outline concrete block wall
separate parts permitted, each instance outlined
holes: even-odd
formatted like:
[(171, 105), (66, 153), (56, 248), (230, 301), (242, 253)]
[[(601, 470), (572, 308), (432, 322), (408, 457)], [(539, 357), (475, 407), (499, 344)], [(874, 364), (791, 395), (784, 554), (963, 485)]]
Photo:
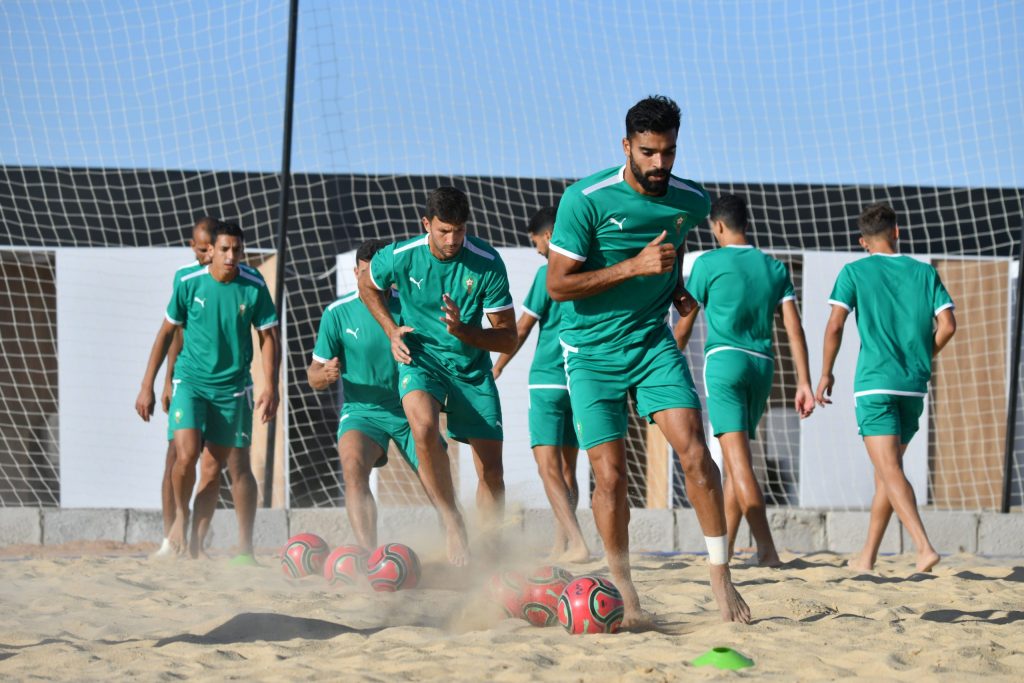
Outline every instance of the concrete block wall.
[[(163, 533), (159, 510), (0, 508), (0, 546), (23, 545), (55, 545), (77, 541), (159, 542)], [(1024, 557), (1024, 512), (1009, 513), (921, 510), (921, 516), (934, 546), (943, 554), (966, 552), (989, 556)], [(777, 547), (783, 551), (853, 553), (862, 546), (867, 529), (868, 511), (829, 511), (774, 507), (767, 514)], [(254, 535), (255, 545), (265, 551), (279, 549), (290, 535), (302, 532), (318, 533), (335, 546), (356, 541), (343, 508), (326, 509), (258, 510)], [(704, 538), (693, 509), (659, 510), (637, 509), (631, 510), (630, 538), (633, 552), (666, 552), (705, 553)], [(380, 541), (392, 540), (434, 546), (444, 541), (436, 513), (432, 508), (382, 508), (379, 514)], [(523, 551), (545, 551), (552, 541), (554, 519), (550, 509), (510, 510), (504, 528), (505, 539)], [(221, 510), (213, 517), (213, 548), (230, 549), (238, 538), (234, 511)], [(913, 543), (894, 516), (880, 548), (883, 553), (913, 552)], [(599, 554), (603, 549), (591, 510), (579, 510), (578, 519), (591, 550)], [(751, 547), (753, 542), (745, 521), (737, 535), (737, 548)]]

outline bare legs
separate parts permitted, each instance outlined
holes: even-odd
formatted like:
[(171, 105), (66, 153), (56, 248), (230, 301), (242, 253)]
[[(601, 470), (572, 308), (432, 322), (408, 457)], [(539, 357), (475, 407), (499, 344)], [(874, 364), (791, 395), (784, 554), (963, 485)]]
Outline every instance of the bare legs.
[(729, 557), (733, 554), (735, 539), (741, 516), (746, 517), (758, 548), (758, 563), (762, 566), (777, 567), (781, 565), (772, 537), (766, 514), (764, 499), (753, 471), (748, 434), (744, 432), (727, 432), (719, 436), (723, 454), (723, 463), (728, 476), (725, 489), (725, 511), (728, 534)]
[(338, 449), (343, 471), (345, 487), (345, 505), (349, 520), (358, 543), (363, 547), (371, 550), (377, 546), (377, 507), (368, 483), (373, 466), (386, 454), (380, 446), (363, 433), (354, 430), (344, 433), (338, 443)]
[(567, 446), (562, 447), (538, 445), (533, 447), (533, 452), (543, 484), (557, 522), (555, 543), (551, 553), (552, 559), (557, 557), (570, 562), (583, 562), (589, 558), (589, 551), (583, 538), (575, 513), (579, 497), (575, 474), (575, 465), (578, 448)]
[(898, 435), (864, 437), (864, 442), (875, 471), (875, 493), (872, 503), (867, 539), (859, 557), (849, 563), (852, 568), (865, 571), (873, 569), (885, 530), (894, 510), (911, 537), (917, 552), (916, 570), (922, 572), (930, 571), (939, 561), (940, 557), (930, 543), (918, 513), (915, 495), (902, 469), (906, 444), (900, 445)]
[(200, 455), (202, 445), (200, 431), (195, 429), (182, 429), (174, 432), (174, 442), (176, 450), (176, 457), (172, 471), (172, 486), (174, 497), (174, 520), (167, 534), (168, 541), (176, 554), (183, 555), (187, 552), (186, 537), (189, 515), (189, 504), (195, 482), (195, 467)]

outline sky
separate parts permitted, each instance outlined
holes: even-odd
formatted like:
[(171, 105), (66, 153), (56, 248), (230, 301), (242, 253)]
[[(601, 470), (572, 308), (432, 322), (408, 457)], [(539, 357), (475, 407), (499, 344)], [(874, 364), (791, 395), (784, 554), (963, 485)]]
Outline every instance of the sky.
[[(457, 0), (300, 0), (292, 171), (576, 178), (620, 163), (624, 112), (637, 100), (653, 92), (672, 96), (684, 110), (675, 173), (704, 182), (790, 182), (1022, 187), (1024, 178), (1024, 2), (651, 2), (527, 0), (494, 3)], [(288, 21), (286, 0), (213, 1), (7, 0), (0, 4), (0, 103), (0, 164), (277, 172), (280, 168)]]

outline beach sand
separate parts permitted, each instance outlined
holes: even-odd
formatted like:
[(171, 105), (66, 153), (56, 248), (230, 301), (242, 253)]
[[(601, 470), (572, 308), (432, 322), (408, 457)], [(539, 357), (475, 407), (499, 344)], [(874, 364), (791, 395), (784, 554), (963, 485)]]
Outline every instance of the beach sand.
[[(394, 681), (665, 681), (740, 678), (787, 681), (846, 680), (1024, 680), (1024, 561), (959, 555), (945, 558), (931, 575), (912, 575), (912, 556), (882, 557), (874, 574), (844, 569), (845, 558), (834, 554), (783, 555), (790, 566), (774, 570), (734, 564), (733, 576), (753, 612), (752, 625), (722, 624), (709, 589), (704, 558), (692, 555), (634, 556), (634, 574), (645, 608), (657, 613), (654, 631), (571, 637), (560, 627), (540, 629), (519, 620), (502, 619), (481, 594), (490, 572), (455, 574), (435, 558), (425, 558), (422, 587), (392, 595), (362, 589), (334, 589), (317, 576), (297, 581), (285, 579), (273, 554), (263, 554), (261, 567), (234, 568), (225, 559), (150, 561), (139, 546), (81, 544), (55, 548), (7, 548), (0, 556), (0, 678), (11, 680), (153, 680), (294, 679)], [(756, 666), (736, 673), (693, 667), (690, 662), (713, 646), (729, 646), (753, 658)], [(566, 567), (575, 574), (606, 573), (603, 559)]]

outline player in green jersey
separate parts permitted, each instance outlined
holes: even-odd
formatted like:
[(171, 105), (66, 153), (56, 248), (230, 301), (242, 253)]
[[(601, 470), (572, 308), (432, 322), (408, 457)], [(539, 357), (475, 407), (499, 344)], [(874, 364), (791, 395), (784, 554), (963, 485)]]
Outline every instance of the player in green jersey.
[[(172, 426), (169, 421), (164, 473), (161, 488), (161, 500), (164, 536), (160, 548), (154, 553), (154, 557), (165, 557), (173, 554), (167, 535), (174, 521), (175, 511), (172, 472), (176, 456)], [(204, 215), (195, 222), (189, 244), (197, 260), (178, 269), (175, 275), (176, 279), (187, 272), (191, 272), (209, 264), (212, 256), (211, 245), (213, 227), (219, 222), (214, 218)], [(163, 412), (168, 414), (172, 391), (173, 368), (183, 344), (182, 328), (177, 328), (166, 354), (167, 366), (161, 400)], [(152, 375), (147, 374), (143, 379), (141, 389), (136, 401), (136, 411), (144, 421), (148, 422), (155, 409), (154, 381), (159, 365), (151, 365)], [(214, 457), (205, 448), (201, 457), (202, 466), (209, 466)], [(159, 340), (155, 343), (151, 353), (159, 353)], [(217, 491), (212, 491), (212, 495), (216, 501)]]
[[(465, 234), (470, 209), (466, 195), (453, 187), (442, 187), (430, 192), (422, 222), (426, 235), (393, 244), (377, 252), (359, 281), (359, 296), (390, 338), (392, 354), (399, 363), (399, 394), (414, 437), (416, 453), (420, 461), (420, 478), (445, 524), (448, 561), (458, 567), (469, 561), (465, 525), (456, 503), (447, 451), (440, 446), (439, 413), (447, 412), (449, 437), (471, 445), (479, 481), (476, 502), (486, 527), (496, 528), (504, 509), (501, 409), (488, 352), (511, 352), (516, 346), (515, 320), (505, 266), (497, 252), (482, 240)], [(384, 292), (393, 286), (400, 287), (402, 302), (401, 325), (392, 320)], [(484, 314), (492, 325), (488, 330), (480, 326)]]
[(626, 115), (626, 137), (621, 141), (627, 163), (582, 179), (567, 189), (561, 200), (550, 249), (547, 286), (553, 300), (567, 302), (560, 329), (572, 406), (581, 447), (587, 449), (596, 483), (591, 505), (604, 543), (613, 580), (625, 598), (623, 627), (637, 627), (644, 618), (630, 572), (625, 444), (627, 396), (635, 397), (638, 412), (657, 425), (679, 455), (690, 497), (708, 544), (711, 585), (724, 620), (749, 622), (749, 609), (731, 582), (727, 554), (727, 536), (720, 474), (706, 447), (698, 398), (684, 357), (677, 347), (665, 320), (671, 304), (686, 316), (696, 304), (682, 285), (678, 256), (687, 233), (707, 216), (711, 201), (701, 185), (672, 175), (680, 117), (678, 105), (666, 97), (648, 97), (632, 107)]
[[(398, 395), (398, 370), (390, 350), (390, 341), (358, 296), (358, 291), (343, 296), (327, 307), (321, 320), (311, 363), (307, 371), (307, 379), (313, 389), (321, 391), (341, 379), (343, 388), (343, 404), (339, 420), (337, 445), (345, 486), (345, 506), (352, 529), (361, 546), (371, 549), (377, 546), (377, 509), (369, 484), (372, 469), (386, 464), (388, 441), (393, 441), (414, 472), (418, 467), (412, 434)], [(357, 279), (367, 270), (374, 254), (387, 244), (381, 240), (369, 240), (358, 247), (354, 272)], [(398, 297), (390, 290), (386, 293), (391, 316), (397, 319), (401, 309)]]
[[(213, 230), (213, 255), (211, 265), (177, 278), (158, 339), (161, 358), (177, 327), (184, 326), (184, 344), (174, 371), (174, 390), (170, 410), (177, 452), (173, 473), (176, 515), (168, 537), (176, 553), (198, 555), (214, 509), (202, 506), (206, 488), (219, 486), (220, 467), (228, 465), (239, 528), (240, 553), (236, 560), (252, 562), (252, 534), (256, 505), (256, 483), (248, 460), (253, 411), (252, 383), (249, 370), (253, 353), (250, 328), (255, 327), (259, 337), (265, 386), (256, 402), (256, 410), (265, 424), (275, 415), (279, 400), (278, 371), (280, 359), (276, 312), (266, 282), (253, 270), (239, 263), (243, 255), (243, 235), (238, 225), (220, 222)], [(190, 543), (185, 542), (188, 519), (188, 498), (195, 481), (195, 466), (204, 440), (218, 465), (215, 472), (202, 470)]]
[(817, 403), (827, 405), (834, 385), (833, 369), (848, 314), (854, 309), (861, 343), (854, 380), (855, 411), (859, 429), (875, 472), (875, 487), (866, 542), (859, 556), (849, 563), (853, 569), (871, 571), (886, 528), (894, 510), (910, 535), (917, 551), (917, 571), (928, 572), (941, 559), (930, 543), (917, 509), (915, 494), (902, 469), (905, 450), (917, 430), (932, 371), (933, 358), (944, 348), (957, 330), (952, 301), (933, 266), (896, 253), (899, 231), (895, 211), (886, 204), (871, 204), (859, 216), (860, 243), (870, 256), (846, 265), (839, 274), (830, 297), (831, 313), (825, 332), (822, 373), (816, 393)]
[[(780, 309), (798, 379), (793, 405), (802, 419), (812, 414), (815, 398), (810, 383), (806, 342), (790, 276), (784, 264), (755, 248), (747, 241), (748, 213), (743, 199), (727, 193), (713, 202), (709, 218), (714, 237), (721, 248), (697, 257), (685, 286), (704, 310), (709, 333), (705, 346), (704, 382), (710, 425), (721, 446), (726, 479), (724, 486), (729, 553), (732, 557), (739, 520), (745, 515), (757, 545), (757, 560), (762, 567), (781, 565), (768, 524), (764, 500), (753, 470), (750, 446), (771, 390), (774, 368), (772, 333), (775, 312)], [(677, 323), (675, 334), (680, 350), (685, 348), (698, 313), (696, 309)]]
[[(561, 346), (558, 339), (562, 305), (551, 300), (546, 288), (547, 265), (538, 270), (523, 306), (523, 312), (517, 323), (518, 340), (516, 350), (509, 354), (501, 354), (493, 367), (495, 380), (526, 341), (535, 324), (540, 323), (540, 331), (535, 354), (529, 375), (529, 425), (531, 446), (546, 493), (556, 519), (555, 539), (551, 554), (552, 559), (573, 562), (585, 562), (590, 555), (575, 513), (579, 498), (579, 491), (575, 471), (579, 447), (575, 433)], [(539, 254), (547, 260), (557, 207), (547, 207), (537, 212), (529, 221), (528, 230), (531, 240)]]

